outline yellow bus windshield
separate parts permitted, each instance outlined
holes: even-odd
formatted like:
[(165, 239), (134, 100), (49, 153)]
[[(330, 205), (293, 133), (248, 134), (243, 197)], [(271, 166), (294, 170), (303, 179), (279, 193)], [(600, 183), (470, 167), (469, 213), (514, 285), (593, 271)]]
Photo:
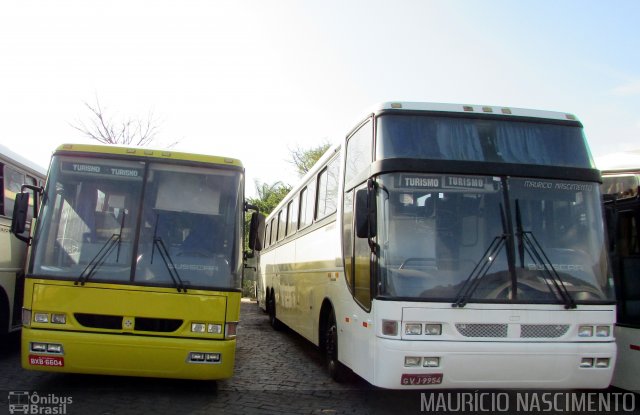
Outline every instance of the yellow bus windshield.
[(177, 288), (241, 289), (241, 263), (242, 171), (217, 167), (188, 166), (152, 161), (69, 157), (60, 155), (53, 158), (41, 216), (34, 241), (34, 251), (30, 275), (75, 280), (80, 283), (91, 281), (141, 285), (170, 286)]

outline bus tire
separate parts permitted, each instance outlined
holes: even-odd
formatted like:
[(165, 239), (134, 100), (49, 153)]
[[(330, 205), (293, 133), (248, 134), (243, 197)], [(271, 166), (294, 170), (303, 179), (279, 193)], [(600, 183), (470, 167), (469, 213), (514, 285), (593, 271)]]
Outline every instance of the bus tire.
[(348, 370), (338, 359), (338, 333), (334, 309), (331, 309), (326, 325), (326, 330), (324, 339), (326, 363), (330, 377), (335, 381), (339, 383), (345, 382), (348, 378)]
[(276, 308), (275, 295), (272, 290), (270, 295), (268, 295), (267, 304), (267, 310), (269, 318), (269, 322), (271, 326), (274, 330), (279, 331), (283, 328), (283, 323), (277, 319), (276, 314)]

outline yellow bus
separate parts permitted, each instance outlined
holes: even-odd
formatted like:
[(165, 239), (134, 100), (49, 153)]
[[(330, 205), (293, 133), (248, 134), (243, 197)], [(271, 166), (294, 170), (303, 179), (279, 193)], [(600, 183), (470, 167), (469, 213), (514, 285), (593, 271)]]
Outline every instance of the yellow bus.
[[(244, 192), (244, 167), (237, 159), (165, 151), (93, 145), (64, 144), (53, 154), (39, 217), (31, 235), (32, 250), (27, 268), (23, 311), (22, 366), (30, 370), (114, 375), (198, 379), (223, 379), (233, 375), (237, 325), (239, 320), (243, 261)], [(258, 221), (252, 218), (254, 247)], [(20, 231), (21, 219), (15, 221), (14, 231)]]
[[(19, 329), (21, 324), (21, 308), (24, 283), (23, 272), (26, 249), (25, 243), (10, 236), (11, 218), (13, 214), (15, 195), (20, 192), (21, 186), (26, 183), (33, 185), (41, 186), (44, 182), (46, 174), (43, 168), (0, 145), (0, 337)], [(27, 219), (29, 222), (35, 213), (37, 203), (31, 198), (31, 203), (27, 211)]]

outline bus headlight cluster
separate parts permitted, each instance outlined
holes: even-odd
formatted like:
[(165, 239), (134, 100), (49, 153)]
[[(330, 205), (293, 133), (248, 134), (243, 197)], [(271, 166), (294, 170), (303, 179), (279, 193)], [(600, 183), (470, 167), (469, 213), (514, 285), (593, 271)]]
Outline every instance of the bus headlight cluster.
[(424, 332), (424, 335), (442, 335), (442, 325), (440, 324), (427, 323), (423, 325), (422, 323), (406, 323), (405, 328), (405, 335), (422, 335)]
[(206, 334), (204, 333), (213, 334), (222, 334), (222, 325), (218, 323), (193, 322), (195, 323), (191, 323), (191, 332)]
[(203, 352), (189, 352), (188, 359), (188, 363), (219, 363), (221, 360), (221, 353)]
[[(33, 312), (33, 322), (40, 323), (65, 324), (66, 324), (66, 314), (62, 313)], [(23, 320), (26, 314), (28, 315), (32, 313), (28, 310), (23, 310)], [(25, 313), (25, 311), (29, 311), (29, 312)]]
[(611, 326), (605, 325), (580, 325), (578, 329), (578, 337), (609, 337), (611, 334)]
[(63, 354), (63, 345), (55, 343), (50, 343), (30, 342), (30, 351), (36, 353)]
[(610, 364), (610, 358), (593, 358), (590, 357), (586, 358), (582, 358), (580, 364), (580, 368), (609, 368)]
[(404, 363), (404, 367), (425, 367), (434, 368), (440, 366), (440, 357), (431, 357), (409, 356), (405, 356)]

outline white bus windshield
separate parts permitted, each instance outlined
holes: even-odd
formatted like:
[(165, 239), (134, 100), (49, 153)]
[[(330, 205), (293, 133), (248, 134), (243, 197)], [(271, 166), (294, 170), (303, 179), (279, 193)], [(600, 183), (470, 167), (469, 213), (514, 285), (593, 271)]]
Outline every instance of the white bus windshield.
[(559, 303), (569, 301), (558, 288), (564, 286), (575, 303), (612, 301), (612, 293), (609, 284), (598, 184), (560, 180), (493, 177), (484, 176), (393, 173), (378, 176), (378, 243), (380, 247), (378, 294), (384, 297), (424, 299), (432, 301), (453, 302), (464, 293), (465, 284), (474, 283), (475, 287), (469, 291), (467, 301), (503, 302), (518, 301), (548, 303)]
[(137, 161), (54, 156), (35, 240), (31, 273), (36, 276), (74, 279), (83, 283), (88, 281), (167, 286), (240, 289), (241, 273), (239, 251), (241, 211), (241, 173), (219, 169)]
[(403, 158), (492, 162), (592, 168), (594, 165), (586, 146), (582, 128), (576, 125), (568, 125), (505, 120), (415, 115), (397, 115), (387, 114), (378, 117), (376, 159)]

